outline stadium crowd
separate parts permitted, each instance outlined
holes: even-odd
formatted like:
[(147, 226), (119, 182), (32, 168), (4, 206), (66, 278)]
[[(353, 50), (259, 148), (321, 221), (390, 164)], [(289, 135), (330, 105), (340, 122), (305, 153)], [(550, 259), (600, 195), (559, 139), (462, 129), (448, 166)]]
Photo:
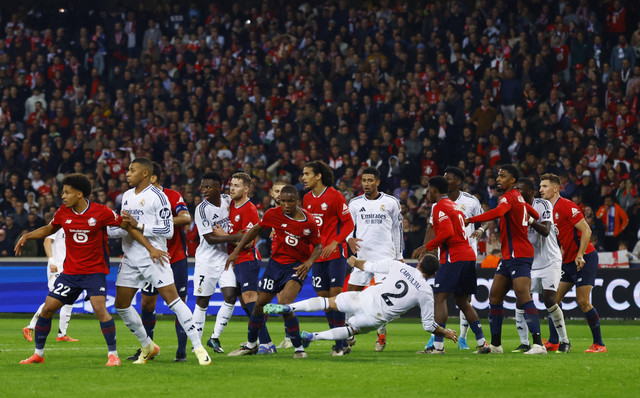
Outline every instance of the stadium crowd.
[[(478, 196), (486, 210), (497, 206), (497, 165), (515, 163), (524, 175), (535, 179), (547, 171), (561, 175), (564, 196), (578, 203), (591, 227), (597, 250), (614, 251), (621, 243), (634, 248), (640, 224), (640, 169), (638, 115), (640, 104), (640, 6), (635, 1), (458, 1), (410, 2), (379, 0), (354, 6), (344, 0), (306, 3), (298, 7), (283, 1), (207, 3), (154, 2), (154, 7), (100, 9), (70, 2), (69, 8), (54, 10), (2, 5), (0, 40), (0, 185), (0, 256), (13, 256), (13, 244), (20, 235), (48, 223), (61, 203), (61, 179), (70, 172), (88, 174), (94, 186), (90, 199), (117, 209), (128, 186), (124, 173), (135, 157), (148, 157), (164, 166), (163, 185), (181, 192), (192, 214), (200, 200), (199, 177), (209, 170), (221, 174), (227, 188), (232, 174), (240, 169), (254, 177), (249, 197), (262, 212), (273, 205), (268, 191), (276, 179), (293, 183), (302, 191), (302, 168), (309, 160), (324, 160), (335, 172), (338, 190), (348, 199), (361, 193), (361, 169), (372, 165), (381, 171), (384, 190), (401, 200), (404, 217), (405, 258), (421, 245), (430, 208), (425, 192), (428, 180), (452, 164), (466, 171), (466, 190)], [(481, 250), (491, 254), (498, 244), (496, 225), (489, 229)], [(191, 256), (199, 239), (193, 224), (185, 228)], [(32, 241), (22, 250), (25, 256), (43, 255), (42, 247)], [(112, 243), (112, 255), (121, 254), (119, 242)]]

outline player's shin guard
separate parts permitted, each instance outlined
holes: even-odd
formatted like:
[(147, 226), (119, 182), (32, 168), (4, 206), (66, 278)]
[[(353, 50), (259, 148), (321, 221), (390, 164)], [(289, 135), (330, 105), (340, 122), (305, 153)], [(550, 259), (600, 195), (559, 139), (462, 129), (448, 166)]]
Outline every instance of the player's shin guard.
[(481, 324), (479, 320), (476, 321), (469, 324), (470, 329), (472, 330), (476, 338), (478, 346), (480, 347), (484, 346), (486, 340), (485, 339)]
[(292, 318), (284, 320), (285, 327), (287, 332), (291, 339), (291, 341), (296, 351), (303, 350), (302, 343), (300, 335), (299, 324), (297, 317), (293, 316)]
[(32, 318), (28, 326), (29, 329), (34, 329), (37, 322), (40, 314), (42, 310), (44, 307), (44, 303), (42, 303)]
[(235, 305), (227, 303), (228, 302), (223, 302), (216, 316), (216, 322), (214, 328), (213, 335), (212, 333), (211, 338), (219, 338), (222, 333), (227, 325), (233, 313)]
[(68, 304), (63, 306), (60, 310), (59, 321), (59, 328), (58, 337), (62, 337), (66, 335), (71, 316), (73, 306)]
[(460, 318), (460, 333), (459, 337), (462, 338), (466, 339), (468, 334), (468, 332), (470, 325), (462, 311), (459, 312)]
[(151, 312), (147, 311), (141, 311), (141, 317), (143, 325), (146, 331), (149, 338), (153, 339), (154, 335), (154, 331), (156, 323), (156, 315), (155, 311)]
[[(444, 336), (440, 335), (435, 335), (434, 338), (434, 348), (438, 350), (443, 350), (444, 348)], [(438, 323), (438, 325), (442, 327), (444, 329), (446, 329), (446, 323)]]
[(321, 340), (330, 340), (343, 341), (347, 339), (351, 334), (350, 327), (346, 326), (338, 327), (326, 331), (315, 333), (312, 341)]
[(515, 321), (517, 330), (520, 340), (521, 344), (529, 345), (529, 337), (528, 339), (529, 332), (527, 324), (525, 320), (524, 313), (524, 309), (515, 308)]
[(200, 338), (202, 337), (206, 318), (207, 307), (203, 308), (196, 304), (193, 314), (193, 317), (196, 328), (196, 330)]
[(593, 343), (599, 345), (604, 346), (602, 339), (599, 318), (599, 316), (595, 308), (593, 308), (589, 311), (584, 313), (584, 315), (588, 323), (592, 333), (593, 339)]
[[(345, 313), (338, 311), (334, 311), (334, 328), (341, 328), (345, 326), (346, 322), (346, 318)], [(336, 348), (343, 348), (348, 346), (348, 344), (346, 340), (348, 336), (343, 339), (340, 339), (336, 340)]]
[(524, 315), (527, 325), (532, 336), (533, 344), (543, 345), (542, 344), (540, 333), (540, 327), (539, 320), (538, 311), (534, 304), (532, 300), (523, 304)]
[(185, 354), (186, 356), (186, 347), (188, 338), (186, 333), (176, 316), (175, 323), (175, 327), (178, 343), (178, 347), (176, 353), (179, 354)]
[(491, 344), (497, 347), (501, 345), (501, 334), (502, 326), (504, 318), (504, 310), (503, 305), (499, 304), (490, 304), (489, 317), (491, 336), (492, 334)]
[(34, 339), (35, 343), (36, 353), (37, 354), (42, 357), (44, 353), (43, 351), (48, 334), (50, 333), (52, 320), (51, 318), (47, 318), (39, 317), (36, 323), (34, 330)]
[(152, 343), (152, 339), (148, 336), (144, 327), (140, 316), (133, 307), (130, 306), (126, 308), (116, 308), (117, 311), (124, 323), (139, 341), (143, 348), (147, 346)]
[(184, 302), (179, 298), (177, 298), (167, 306), (175, 313), (177, 318), (192, 344), (193, 348), (197, 349), (202, 346), (201, 339), (201, 332), (199, 333), (195, 324), (194, 317), (185, 302)]
[[(249, 348), (253, 348), (258, 340), (259, 330), (264, 326), (264, 322), (265, 318), (264, 315), (257, 316), (252, 313), (250, 316), (248, 326), (248, 343), (250, 344)], [(286, 327), (286, 320), (285, 325)]]
[(100, 326), (107, 345), (108, 347), (108, 351), (111, 352), (117, 351), (116, 346), (116, 329), (115, 322), (113, 318), (108, 321), (104, 322), (100, 322)]
[(556, 336), (559, 337), (559, 341), (567, 343), (569, 342), (566, 329), (563, 313), (561, 308), (556, 304), (552, 305), (554, 306), (547, 308), (549, 315), (549, 319), (550, 329), (552, 325), (556, 333)]
[(328, 298), (320, 297), (313, 298), (290, 304), (289, 305), (293, 311), (309, 312), (320, 311), (326, 310), (329, 306), (329, 302)]

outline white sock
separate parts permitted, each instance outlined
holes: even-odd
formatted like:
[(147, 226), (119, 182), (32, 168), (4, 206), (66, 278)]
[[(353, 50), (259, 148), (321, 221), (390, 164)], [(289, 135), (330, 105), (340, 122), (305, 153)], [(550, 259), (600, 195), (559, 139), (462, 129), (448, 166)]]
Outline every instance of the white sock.
[(34, 329), (39, 316), (44, 306), (44, 303), (42, 303), (32, 318), (28, 326), (29, 329)]
[(117, 357), (119, 357), (118, 352), (116, 351), (108, 351), (108, 356), (113, 355)]
[(377, 331), (378, 334), (386, 334), (386, 324), (384, 324), (378, 328)]
[(327, 330), (322, 332), (314, 333), (314, 338), (313, 336), (312, 341), (321, 340), (344, 340), (351, 336), (351, 330), (349, 326), (345, 326), (343, 327), (339, 327)]
[[(198, 332), (195, 322), (195, 317), (189, 309), (185, 302), (183, 302), (180, 298), (176, 298), (173, 302), (168, 305), (171, 310), (175, 313), (180, 324), (190, 340), (194, 349), (196, 349), (202, 346), (201, 339), (202, 333), (202, 329)], [(206, 317), (206, 308), (203, 313)], [(203, 320), (202, 327), (204, 327), (204, 318)]]
[(520, 309), (516, 308), (515, 313), (515, 318), (517, 330), (521, 343), (525, 345), (529, 345), (529, 340), (528, 336), (529, 334), (527, 324), (524, 317), (524, 309)]
[(467, 336), (469, 328), (469, 323), (466, 318), (463, 312), (461, 310), (460, 313), (460, 333), (459, 337), (462, 338), (467, 339)]
[(193, 320), (196, 327), (196, 330), (201, 340), (202, 337), (206, 318), (207, 307), (203, 308), (196, 304), (193, 314)]
[(45, 356), (44, 355), (44, 349), (38, 349), (36, 348), (34, 353), (40, 356), (41, 357)]
[(222, 333), (227, 325), (229, 321), (232, 316), (234, 310), (235, 304), (230, 304), (226, 302), (223, 302), (218, 313), (216, 317), (216, 321), (213, 332), (210, 338), (219, 338)]
[(297, 303), (289, 304), (293, 311), (310, 312), (326, 310), (329, 306), (328, 299), (323, 297), (315, 297), (310, 299), (309, 299), (298, 302)]
[(443, 350), (444, 348), (444, 341), (434, 341), (434, 348), (438, 350)]
[(147, 334), (146, 330), (145, 330), (140, 316), (137, 312), (133, 307), (130, 306), (126, 308), (116, 308), (117, 311), (125, 325), (131, 330), (134, 335), (140, 342), (141, 346), (145, 347), (152, 343), (152, 341)]
[(72, 305), (65, 305), (60, 309), (59, 328), (58, 337), (62, 337), (66, 335), (71, 316), (72, 311), (73, 307)]
[(553, 307), (547, 308), (547, 310), (552, 320), (558, 334), (559, 338), (559, 342), (563, 342), (567, 343), (569, 342), (568, 338), (565, 324), (562, 309), (555, 303)]

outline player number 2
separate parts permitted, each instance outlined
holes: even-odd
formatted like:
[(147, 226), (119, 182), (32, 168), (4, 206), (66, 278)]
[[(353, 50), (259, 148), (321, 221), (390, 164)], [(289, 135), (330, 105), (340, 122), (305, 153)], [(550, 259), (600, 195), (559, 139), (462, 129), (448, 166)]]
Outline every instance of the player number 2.
[(405, 296), (408, 292), (408, 285), (405, 281), (401, 280), (400, 280), (396, 282), (395, 287), (399, 289), (402, 289), (397, 293), (385, 293), (381, 295), (381, 296), (385, 302), (388, 306), (392, 306), (394, 305), (390, 298), (401, 298)]
[(61, 296), (66, 297), (70, 290), (71, 290), (69, 286), (66, 286), (61, 283), (58, 283), (56, 288), (54, 289), (53, 293), (54, 293)]
[(462, 228), (462, 233), (465, 240), (467, 240), (467, 236), (465, 226), (465, 221), (462, 215), (460, 214), (458, 214), (458, 218), (461, 224)]

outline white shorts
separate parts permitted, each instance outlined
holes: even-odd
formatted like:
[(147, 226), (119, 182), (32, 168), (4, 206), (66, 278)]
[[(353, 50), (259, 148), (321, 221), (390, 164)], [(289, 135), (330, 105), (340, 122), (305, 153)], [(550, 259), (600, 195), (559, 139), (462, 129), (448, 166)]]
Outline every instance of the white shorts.
[(542, 294), (544, 289), (545, 290), (557, 291), (561, 277), (561, 265), (560, 262), (557, 266), (553, 265), (542, 269), (531, 270), (531, 292)]
[(350, 275), (348, 284), (356, 286), (368, 286), (370, 283), (372, 278), (374, 278), (376, 284), (380, 283), (386, 278), (386, 274), (376, 274), (369, 272), (363, 271), (357, 268), (353, 268), (353, 269)]
[(236, 280), (234, 271), (230, 266), (228, 270), (224, 270), (224, 265), (208, 265), (200, 266), (196, 265), (194, 272), (194, 296), (210, 297), (215, 293), (217, 285), (221, 288), (228, 287), (236, 287)]
[(174, 284), (174, 280), (172, 268), (169, 264), (161, 265), (157, 263), (150, 263), (142, 265), (134, 265), (128, 260), (123, 259), (120, 266), (116, 281), (116, 286), (135, 288), (143, 288), (146, 282), (150, 283), (157, 289)]
[(373, 305), (373, 301), (364, 292), (359, 292), (352, 291), (340, 293), (336, 298), (336, 304), (340, 312), (352, 314), (346, 322), (358, 333), (365, 333), (377, 329), (387, 322), (374, 316)]

